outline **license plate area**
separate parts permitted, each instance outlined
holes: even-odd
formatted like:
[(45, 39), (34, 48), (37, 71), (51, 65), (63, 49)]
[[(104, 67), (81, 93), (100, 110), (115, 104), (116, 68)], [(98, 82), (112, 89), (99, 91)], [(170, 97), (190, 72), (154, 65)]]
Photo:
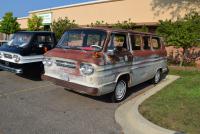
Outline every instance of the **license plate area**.
[(9, 66), (8, 67), (10, 66), (10, 63), (6, 61), (5, 62), (5, 66)]

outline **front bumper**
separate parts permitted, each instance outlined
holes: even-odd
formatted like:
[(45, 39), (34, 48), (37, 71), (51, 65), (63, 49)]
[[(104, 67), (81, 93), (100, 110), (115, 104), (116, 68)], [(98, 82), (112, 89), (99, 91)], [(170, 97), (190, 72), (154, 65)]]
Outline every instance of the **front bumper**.
[(21, 68), (17, 68), (17, 69), (12, 67), (6, 66), (2, 64), (0, 64), (0, 69), (6, 71), (18, 74), (22, 74), (23, 73), (23, 69)]
[(44, 75), (42, 75), (42, 79), (45, 80), (50, 81), (56, 84), (57, 85), (64, 87), (70, 90), (71, 90), (81, 93), (90, 95), (94, 96), (98, 96), (99, 94), (99, 89), (97, 88), (89, 87), (73, 83), (58, 79), (48, 76)]

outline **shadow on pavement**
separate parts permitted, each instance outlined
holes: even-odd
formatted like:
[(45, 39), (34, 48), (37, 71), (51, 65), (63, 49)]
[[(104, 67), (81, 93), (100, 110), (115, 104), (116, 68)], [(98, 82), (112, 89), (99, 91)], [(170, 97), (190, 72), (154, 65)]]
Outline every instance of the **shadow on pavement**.
[(32, 70), (27, 72), (26, 72), (23, 74), (17, 74), (17, 75), (26, 79), (32, 80), (35, 81), (42, 81), (41, 76), (41, 72), (40, 72), (36, 70)]
[[(146, 87), (154, 86), (149, 82), (151, 81), (146, 81), (148, 82), (145, 82), (136, 86), (132, 87), (127, 90), (126, 99), (120, 103), (123, 103), (127, 101), (133, 97), (137, 96), (137, 95), (142, 93), (146, 91), (147, 90), (149, 89)], [(84, 94), (79, 93), (71, 90), (65, 89), (65, 90), (79, 95), (92, 99), (99, 101), (101, 101), (107, 103), (114, 103), (111, 98), (111, 94), (108, 94), (100, 96), (92, 96)]]

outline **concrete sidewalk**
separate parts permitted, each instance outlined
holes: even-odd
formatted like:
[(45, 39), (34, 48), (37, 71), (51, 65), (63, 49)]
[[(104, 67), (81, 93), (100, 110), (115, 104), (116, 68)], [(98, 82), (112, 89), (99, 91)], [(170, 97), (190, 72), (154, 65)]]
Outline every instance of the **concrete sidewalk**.
[(179, 78), (179, 76), (176, 76), (170, 75), (166, 77), (166, 79), (162, 81), (157, 85), (153, 88), (142, 94), (138, 96), (133, 99), (122, 105), (116, 110), (115, 115), (116, 122), (120, 124), (125, 134), (181, 134), (183, 133), (173, 131), (166, 129), (160, 127), (152, 123), (146, 119), (139, 113), (138, 109), (142, 102), (165, 87)]

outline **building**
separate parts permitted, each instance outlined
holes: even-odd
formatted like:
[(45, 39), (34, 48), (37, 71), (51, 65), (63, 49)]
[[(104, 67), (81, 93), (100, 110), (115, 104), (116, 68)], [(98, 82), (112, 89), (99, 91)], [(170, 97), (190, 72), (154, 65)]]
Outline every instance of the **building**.
[[(158, 23), (159, 20), (170, 19), (173, 17), (172, 12), (175, 8), (167, 8), (163, 11), (164, 8), (157, 6), (156, 8), (156, 2), (159, 1), (169, 1), (167, 0), (96, 0), (98, 1), (87, 2), (70, 5), (67, 5), (63, 6), (44, 9), (34, 11), (30, 11), (28, 17), (18, 18), (18, 21), (21, 25), (22, 30), (27, 28), (27, 22), (28, 18), (35, 14), (42, 17), (43, 19), (43, 25), (47, 28), (49, 28), (51, 23), (61, 17), (62, 18), (67, 17), (71, 20), (75, 20), (77, 24), (84, 26), (91, 24), (92, 22), (96, 22), (97, 20), (106, 22), (109, 24), (113, 24), (119, 21), (122, 21), (130, 19), (134, 22), (139, 26), (145, 25), (149, 27), (151, 32), (152, 31), (153, 31)], [(184, 12), (186, 11), (182, 10), (182, 14), (186, 13)]]

